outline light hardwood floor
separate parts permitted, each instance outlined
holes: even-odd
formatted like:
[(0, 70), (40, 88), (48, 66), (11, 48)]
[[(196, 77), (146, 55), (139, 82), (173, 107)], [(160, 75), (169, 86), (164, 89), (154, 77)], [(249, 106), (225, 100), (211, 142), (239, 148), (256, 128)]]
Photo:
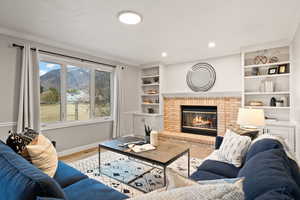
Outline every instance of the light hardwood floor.
[[(196, 143), (186, 142), (180, 141), (173, 139), (166, 141), (160, 141), (165, 143), (166, 142), (174, 144), (175, 143), (181, 144), (183, 143), (189, 145), (189, 146), (191, 153), (191, 157), (200, 158), (204, 158), (210, 154), (213, 150), (213, 146), (211, 145)], [(59, 159), (66, 162), (70, 162), (78, 160), (94, 155), (98, 153), (98, 148), (96, 147), (83, 151), (79, 152), (69, 155), (61, 157)]]

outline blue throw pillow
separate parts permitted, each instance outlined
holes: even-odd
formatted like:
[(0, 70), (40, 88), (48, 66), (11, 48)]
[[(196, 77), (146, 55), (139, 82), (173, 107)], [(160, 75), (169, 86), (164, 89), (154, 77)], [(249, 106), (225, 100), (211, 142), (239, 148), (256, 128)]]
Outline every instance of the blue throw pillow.
[(283, 188), (286, 194), (290, 194), (296, 199), (300, 199), (300, 188), (297, 184), (292, 174), (298, 173), (299, 175), (299, 170), (297, 166), (293, 161), (289, 159), (283, 149), (272, 149), (257, 154), (247, 161), (244, 166), (239, 172), (238, 177), (245, 177), (243, 187), (245, 194), (247, 200), (252, 200), (269, 191), (279, 188)]
[(64, 193), (56, 181), (41, 171), (26, 160), (22, 157), (14, 152), (11, 148), (4, 144), (0, 142), (0, 190), (1, 198), (4, 197), (8, 200), (35, 200), (37, 196), (58, 198), (65, 199)]
[(246, 162), (254, 156), (259, 153), (262, 152), (272, 149), (276, 149), (283, 148), (282, 144), (278, 141), (273, 139), (268, 139), (270, 138), (266, 139), (259, 140), (252, 145), (251, 144), (250, 148), (247, 153), (246, 156), (245, 162)]

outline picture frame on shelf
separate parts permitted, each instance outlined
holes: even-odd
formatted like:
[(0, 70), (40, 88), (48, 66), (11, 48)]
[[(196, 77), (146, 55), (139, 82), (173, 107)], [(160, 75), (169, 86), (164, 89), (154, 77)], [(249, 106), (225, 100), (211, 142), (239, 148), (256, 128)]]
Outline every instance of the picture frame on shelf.
[(268, 73), (269, 75), (273, 75), (278, 73), (278, 67), (272, 67), (268, 69)]
[(278, 74), (283, 74), (288, 73), (288, 68), (287, 64), (283, 64), (285, 65), (279, 65), (278, 68)]

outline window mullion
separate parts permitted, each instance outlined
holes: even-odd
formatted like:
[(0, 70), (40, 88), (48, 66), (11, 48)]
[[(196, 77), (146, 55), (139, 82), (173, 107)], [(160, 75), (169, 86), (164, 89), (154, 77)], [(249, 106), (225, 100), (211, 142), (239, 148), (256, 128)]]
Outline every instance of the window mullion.
[[(110, 100), (111, 114), (110, 116), (113, 120), (115, 117), (115, 113), (114, 113), (116, 104), (117, 102), (117, 98), (122, 98), (120, 97), (116, 97), (116, 94), (115, 93), (117, 85), (116, 80), (116, 71), (110, 73)], [(118, 88), (119, 90), (122, 88)]]
[(61, 109), (62, 121), (66, 121), (67, 119), (66, 115), (67, 111), (67, 105), (66, 88), (66, 81), (67, 77), (66, 68), (67, 67), (66, 64), (63, 64), (61, 70)]
[(90, 105), (91, 107), (90, 118), (93, 119), (95, 118), (95, 71), (96, 70), (92, 69), (90, 75), (90, 81), (91, 79), (90, 84)]

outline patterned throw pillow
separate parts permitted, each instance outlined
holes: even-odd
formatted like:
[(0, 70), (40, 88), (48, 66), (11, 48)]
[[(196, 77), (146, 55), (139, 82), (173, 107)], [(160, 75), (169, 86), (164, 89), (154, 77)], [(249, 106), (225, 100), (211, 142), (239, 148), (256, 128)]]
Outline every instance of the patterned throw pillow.
[(243, 136), (239, 135), (228, 129), (225, 134), (224, 138), (219, 150), (218, 151), (218, 155), (219, 161), (226, 162), (234, 165), (237, 167), (241, 167), (244, 157), (250, 146), (251, 142), (251, 138), (247, 136)]
[(9, 131), (9, 135), (6, 141), (6, 144), (10, 147), (17, 153), (25, 157), (26, 159), (27, 155), (26, 146), (30, 144), (35, 141), (38, 135), (38, 133), (31, 129), (25, 129), (25, 132), (21, 134), (15, 133), (14, 133), (11, 131)]

